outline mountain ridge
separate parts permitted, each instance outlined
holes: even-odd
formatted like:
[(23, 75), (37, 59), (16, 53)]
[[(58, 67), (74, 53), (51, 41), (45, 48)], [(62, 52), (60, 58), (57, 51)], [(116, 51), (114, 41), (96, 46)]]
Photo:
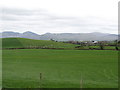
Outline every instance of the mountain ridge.
[(45, 40), (49, 40), (51, 39), (59, 41), (88, 41), (92, 40), (101, 41), (105, 40), (109, 41), (110, 40), (114, 40), (118, 39), (118, 36), (120, 35), (115, 34), (103, 33), (99, 32), (85, 33), (47, 33), (40, 35), (30, 31), (27, 31), (22, 33), (10, 31), (5, 31), (1, 33), (0, 34), (0, 38), (6, 38), (13, 37), (26, 38), (30, 39)]

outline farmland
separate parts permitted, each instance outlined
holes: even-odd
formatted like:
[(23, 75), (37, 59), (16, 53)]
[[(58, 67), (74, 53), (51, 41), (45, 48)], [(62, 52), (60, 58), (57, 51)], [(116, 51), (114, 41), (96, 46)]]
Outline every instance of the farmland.
[(3, 38), (2, 41), (2, 45), (3, 47), (1, 48), (73, 48), (77, 45), (70, 44), (59, 42), (55, 42), (48, 40), (35, 40), (31, 39), (19, 38)]
[[(5, 49), (65, 49), (74, 50), (72, 49), (77, 50), (75, 49), (80, 50), (100, 50), (100, 45), (98, 44), (99, 45), (95, 45), (93, 44), (94, 45), (89, 45), (87, 44), (83, 46), (76, 44), (62, 42), (47, 40), (37, 40), (22, 38), (2, 38), (2, 48)], [(104, 45), (103, 49), (106, 50), (116, 50), (115, 44), (111, 45), (113, 46), (108, 45)], [(118, 49), (120, 49), (120, 45), (118, 43)], [(78, 46), (80, 48), (75, 48)], [(108, 44), (110, 44), (109, 42)]]
[[(88, 88), (117, 88), (118, 86), (118, 51), (114, 49), (116, 48), (113, 46), (106, 46), (103, 48), (108, 49), (113, 49), (111, 50), (97, 50), (97, 49), (101, 47), (97, 46), (92, 46), (86, 47), (88, 46), (83, 46), (79, 48), (74, 48), (79, 45), (68, 43), (59, 42), (48, 40), (37, 40), (21, 38), (3, 38), (2, 41), (3, 50), (2, 51), (2, 71), (3, 69), (2, 76), (3, 74), (2, 80), (2, 84), (4, 88), (81, 88), (79, 87)], [(88, 49), (91, 48), (96, 48), (96, 50), (94, 50)], [(82, 50), (82, 49), (86, 49), (87, 50)]]
[[(80, 83), (81, 79), (83, 81), (82, 86), (84, 88), (117, 88), (118, 86), (118, 51), (108, 50), (59, 50), (39, 49), (17, 49), (13, 50), (3, 50), (3, 60), (2, 65), (3, 63), (3, 87), (8, 88), (57, 88), (80, 88)], [(40, 80), (40, 73), (42, 73), (42, 77)]]

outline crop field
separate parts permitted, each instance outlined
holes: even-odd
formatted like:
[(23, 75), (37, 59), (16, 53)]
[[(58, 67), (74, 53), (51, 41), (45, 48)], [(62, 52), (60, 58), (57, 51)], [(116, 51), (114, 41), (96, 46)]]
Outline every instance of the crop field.
[(2, 63), (3, 67), (3, 87), (6, 88), (81, 88), (79, 87), (88, 88), (117, 88), (118, 86), (118, 51), (112, 50), (62, 50), (34, 49), (17, 49), (13, 50), (3, 50), (3, 59)]

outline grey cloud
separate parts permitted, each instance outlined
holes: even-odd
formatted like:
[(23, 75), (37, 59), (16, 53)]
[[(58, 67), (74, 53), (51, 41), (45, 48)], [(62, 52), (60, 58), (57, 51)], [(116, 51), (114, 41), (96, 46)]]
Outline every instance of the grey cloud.
[(7, 14), (18, 15), (25, 15), (25, 16), (41, 13), (39, 14), (43, 14), (47, 11), (43, 10), (39, 9), (41, 10), (33, 10), (21, 9), (7, 8), (2, 8), (0, 9), (3, 14)]
[(4, 30), (8, 30), (29, 31), (29, 30), (39, 32), (85, 32), (100, 31), (100, 30), (104, 32), (105, 31), (109, 31), (110, 27), (113, 31), (113, 29), (118, 29), (115, 27), (117, 27), (116, 23), (109, 23), (109, 21), (105, 21), (104, 19), (100, 19), (95, 17), (86, 17), (82, 18), (78, 17), (68, 17), (56, 15), (54, 15), (50, 13), (45, 10), (28, 10), (20, 9), (6, 8), (2, 8), (2, 27)]
[(70, 19), (71, 20), (76, 18), (74, 17), (64, 17), (52, 15), (48, 12), (45, 10), (39, 9), (41, 10), (29, 10), (21, 9), (7, 8), (1, 8), (1, 13), (3, 21), (4, 20), (8, 20), (6, 19), (11, 20), (25, 20), (38, 21), (42, 19), (47, 20), (45, 19), (50, 20), (56, 20), (54, 21), (59, 20), (69, 20)]

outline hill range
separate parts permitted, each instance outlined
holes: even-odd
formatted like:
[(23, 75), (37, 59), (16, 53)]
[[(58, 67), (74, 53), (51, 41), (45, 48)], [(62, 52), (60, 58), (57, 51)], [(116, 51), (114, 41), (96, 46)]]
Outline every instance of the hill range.
[(101, 41), (105, 40), (107, 41), (119, 39), (118, 38), (119, 35), (115, 34), (103, 33), (98, 32), (88, 33), (47, 33), (40, 35), (29, 31), (22, 33), (7, 31), (0, 33), (0, 37), (3, 38), (15, 37), (24, 38), (32, 39), (43, 40), (48, 40), (53, 39), (59, 41), (73, 41), (71, 40), (78, 41), (91, 41), (89, 40)]

